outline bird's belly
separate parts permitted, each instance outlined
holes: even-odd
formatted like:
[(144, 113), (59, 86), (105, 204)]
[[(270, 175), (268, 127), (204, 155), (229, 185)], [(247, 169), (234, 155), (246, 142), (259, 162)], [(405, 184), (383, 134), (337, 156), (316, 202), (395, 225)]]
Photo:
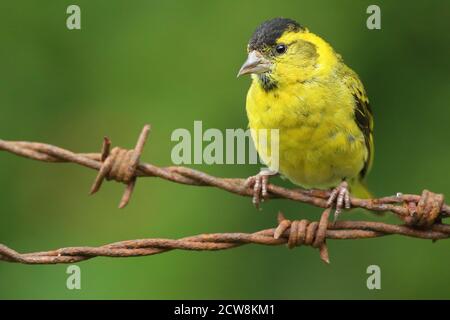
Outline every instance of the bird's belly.
[(279, 171), (293, 182), (304, 187), (323, 188), (333, 187), (340, 183), (344, 178), (350, 179), (356, 177), (363, 167), (366, 153), (364, 141), (358, 140), (344, 130), (334, 130), (330, 131), (326, 126), (319, 126), (316, 128), (292, 128), (280, 130), (279, 163)]
[[(279, 152), (278, 171), (284, 176), (296, 184), (306, 188), (328, 188), (336, 186), (344, 179), (351, 179), (357, 176), (363, 167), (367, 153), (363, 137), (354, 136), (345, 129), (335, 129), (325, 124), (314, 127), (302, 126), (294, 128), (283, 128), (279, 129)], [(264, 150), (258, 150), (260, 155), (264, 161), (265, 155)]]

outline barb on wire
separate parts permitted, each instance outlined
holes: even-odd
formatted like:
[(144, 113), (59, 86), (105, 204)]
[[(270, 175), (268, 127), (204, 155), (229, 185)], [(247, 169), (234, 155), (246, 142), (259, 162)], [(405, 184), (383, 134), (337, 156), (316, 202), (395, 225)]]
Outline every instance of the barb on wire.
[(104, 179), (115, 179), (116, 181), (126, 183), (127, 185), (118, 208), (123, 208), (128, 204), (136, 182), (136, 177), (135, 172), (139, 163), (142, 152), (150, 131), (150, 125), (145, 125), (137, 141), (135, 149), (131, 150), (128, 150), (116, 147), (110, 152), (111, 141), (106, 136), (104, 139), (101, 155), (101, 160), (102, 164), (90, 191), (90, 195), (96, 193), (100, 188)]
[[(0, 244), (0, 260), (31, 264), (71, 263), (99, 256), (122, 257), (152, 255), (175, 249), (190, 250), (219, 250), (232, 248), (250, 243), (266, 245), (278, 245), (287, 243), (290, 248), (301, 245), (309, 245), (320, 250), (322, 261), (329, 262), (326, 239), (350, 239), (371, 238), (394, 234), (436, 240), (450, 237), (450, 225), (442, 224), (442, 218), (450, 217), (450, 206), (444, 203), (443, 195), (424, 190), (421, 195), (403, 194), (375, 199), (359, 199), (354, 197), (350, 199), (352, 208), (362, 208), (373, 211), (389, 211), (404, 221), (405, 225), (396, 225), (377, 222), (355, 221), (340, 221), (329, 224), (328, 219), (330, 210), (327, 206), (327, 200), (330, 195), (330, 191), (316, 190), (290, 189), (268, 184), (268, 198), (284, 198), (309, 204), (326, 209), (318, 222), (305, 220), (294, 221), (286, 220), (283, 215), (278, 215), (279, 224), (276, 229), (269, 229), (250, 234), (242, 233), (205, 234), (176, 240), (168, 239), (148, 239), (124, 241), (98, 247), (74, 247), (42, 252), (20, 254), (4, 245)], [(150, 125), (145, 125), (134, 149), (128, 150), (118, 147), (111, 149), (111, 141), (105, 136), (101, 153), (76, 153), (53, 145), (35, 142), (0, 140), (0, 149), (26, 158), (53, 163), (69, 162), (99, 171), (91, 189), (91, 194), (99, 190), (104, 179), (117, 181), (127, 185), (119, 205), (121, 209), (128, 203), (138, 177), (155, 177), (182, 184), (197, 186), (212, 186), (242, 196), (253, 196), (253, 192), (244, 179), (215, 177), (199, 171), (181, 166), (159, 167), (149, 163), (139, 162), (142, 152), (150, 131)]]

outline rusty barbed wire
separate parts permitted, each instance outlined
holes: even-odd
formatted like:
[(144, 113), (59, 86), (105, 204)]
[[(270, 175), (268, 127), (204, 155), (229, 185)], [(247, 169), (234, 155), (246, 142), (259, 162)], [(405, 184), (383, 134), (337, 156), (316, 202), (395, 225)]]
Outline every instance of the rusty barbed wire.
[[(428, 229), (424, 230), (402, 225), (394, 225), (378, 222), (356, 221), (338, 221), (334, 223), (328, 222), (322, 230), (308, 227), (309, 221), (299, 223), (306, 226), (305, 233), (298, 232), (303, 228), (293, 229), (292, 221), (290, 227), (286, 228), (268, 229), (253, 233), (222, 233), (204, 234), (178, 239), (163, 239), (159, 238), (122, 241), (98, 247), (68, 247), (50, 251), (21, 254), (0, 243), (0, 260), (10, 262), (29, 264), (51, 264), (74, 263), (97, 257), (132, 257), (153, 255), (167, 252), (173, 249), (203, 251), (214, 251), (234, 248), (248, 244), (256, 244), (274, 246), (288, 243), (290, 248), (304, 244), (319, 248), (321, 258), (324, 262), (329, 263), (328, 251), (325, 244), (325, 239), (364, 239), (380, 237), (388, 235), (401, 235), (411, 237), (436, 240), (448, 238), (450, 234), (450, 226), (443, 224), (435, 224)], [(285, 221), (284, 217), (280, 215), (278, 220)], [(326, 209), (324, 215), (329, 214), (330, 209)], [(322, 225), (326, 219), (322, 217), (321, 221)]]
[[(140, 163), (134, 159), (139, 159), (151, 128), (147, 124), (142, 130), (138, 145), (142, 145), (133, 159), (132, 164), (127, 166), (130, 157), (118, 156), (112, 153), (114, 157), (110, 158), (109, 148), (111, 143), (109, 139), (105, 137), (101, 153), (76, 153), (59, 147), (44, 143), (20, 141), (10, 141), (0, 140), (0, 150), (7, 151), (16, 155), (35, 160), (52, 163), (69, 162), (99, 171), (104, 168), (106, 172), (100, 175), (108, 180), (114, 180), (127, 183), (133, 178), (142, 177), (155, 177), (182, 184), (197, 186), (212, 186), (242, 196), (253, 197), (253, 189), (248, 186), (245, 179), (235, 178), (222, 178), (213, 176), (197, 170), (181, 166), (159, 167), (149, 163)], [(411, 216), (410, 208), (404, 205), (408, 203), (418, 203), (422, 197), (418, 195), (400, 194), (376, 199), (360, 199), (352, 197), (351, 202), (352, 208), (362, 208), (373, 211), (389, 211), (403, 217)], [(289, 189), (271, 184), (268, 184), (268, 198), (282, 198), (305, 203), (324, 208), (328, 207), (326, 202), (331, 192), (322, 190)], [(438, 214), (442, 217), (450, 216), (450, 205), (443, 204)], [(90, 192), (97, 192), (101, 184), (97, 178)], [(124, 168), (132, 173), (125, 180), (122, 176)], [(128, 203), (131, 193), (130, 191), (124, 201)], [(109, 168), (123, 168), (113, 170)], [(107, 165), (109, 159), (112, 163)]]
[[(205, 234), (178, 239), (147, 239), (123, 241), (98, 247), (78, 247), (64, 248), (51, 251), (21, 254), (0, 243), (0, 260), (28, 264), (41, 264), (72, 263), (100, 256), (119, 257), (145, 256), (166, 252), (173, 249), (192, 250), (224, 250), (251, 243), (265, 245), (278, 245), (287, 243), (290, 248), (302, 245), (308, 245), (319, 249), (322, 261), (329, 262), (326, 239), (359, 239), (379, 237), (394, 234), (434, 240), (444, 239), (450, 237), (450, 225), (442, 224), (442, 218), (450, 217), (450, 206), (444, 203), (443, 195), (424, 190), (421, 195), (403, 194), (375, 199), (366, 199), (350, 198), (352, 208), (362, 208), (373, 211), (392, 212), (404, 221), (405, 225), (400, 225), (363, 221), (339, 221), (332, 223), (328, 222), (330, 209), (326, 207), (330, 191), (316, 190), (289, 189), (268, 184), (268, 198), (283, 198), (310, 204), (325, 209), (319, 221), (297, 220), (292, 221), (285, 219), (281, 213), (278, 217), (279, 226), (275, 229), (268, 229), (253, 233), (225, 233)], [(252, 197), (253, 192), (244, 179), (215, 177), (200, 171), (181, 166), (159, 167), (152, 164), (140, 162), (140, 157), (150, 131), (150, 125), (145, 125), (134, 149), (128, 150), (116, 147), (111, 150), (111, 141), (105, 136), (101, 153), (77, 153), (49, 144), (34, 142), (0, 140), (0, 149), (26, 158), (53, 163), (69, 162), (99, 171), (91, 189), (91, 194), (99, 190), (104, 179), (117, 181), (128, 185), (118, 207), (123, 208), (128, 204), (138, 177), (155, 177), (186, 185), (215, 187), (238, 195)]]

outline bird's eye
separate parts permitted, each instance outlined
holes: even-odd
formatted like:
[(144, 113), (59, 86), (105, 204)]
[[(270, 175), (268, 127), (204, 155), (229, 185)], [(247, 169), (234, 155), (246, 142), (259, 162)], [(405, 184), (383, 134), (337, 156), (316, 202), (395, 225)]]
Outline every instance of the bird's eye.
[(280, 44), (276, 46), (275, 49), (276, 53), (278, 54), (282, 54), (286, 52), (287, 48), (287, 46), (283, 44)]

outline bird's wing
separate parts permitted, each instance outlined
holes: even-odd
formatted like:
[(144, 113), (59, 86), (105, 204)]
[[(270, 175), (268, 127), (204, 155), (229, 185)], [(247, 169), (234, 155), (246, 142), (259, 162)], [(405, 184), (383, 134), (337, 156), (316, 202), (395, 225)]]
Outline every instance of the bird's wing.
[(363, 168), (360, 173), (361, 178), (364, 178), (372, 166), (374, 152), (373, 133), (373, 114), (370, 106), (369, 101), (362, 83), (356, 73), (349, 68), (347, 68), (345, 77), (344, 78), (347, 86), (350, 90), (354, 98), (355, 102), (354, 116), (357, 124), (364, 136), (366, 146), (368, 151), (368, 155)]

